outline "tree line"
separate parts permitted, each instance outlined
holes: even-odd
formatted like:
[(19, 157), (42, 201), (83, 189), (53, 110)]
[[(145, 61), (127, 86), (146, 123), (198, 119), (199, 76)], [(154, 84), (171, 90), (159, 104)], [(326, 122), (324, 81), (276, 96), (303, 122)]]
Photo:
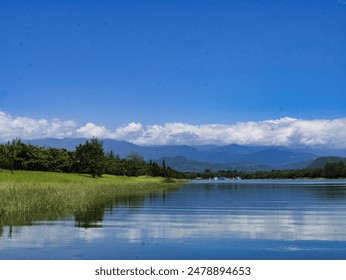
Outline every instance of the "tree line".
[(17, 138), (0, 145), (0, 168), (11, 170), (13, 174), (17, 170), (46, 171), (70, 173), (81, 173), (90, 174), (93, 178), (98, 177), (104, 174), (132, 176), (139, 176), (146, 175), (155, 177), (162, 176), (160, 177), (183, 178), (184, 174), (166, 166), (164, 160), (161, 165), (152, 161), (146, 162), (142, 156), (136, 153), (131, 153), (125, 158), (121, 158), (112, 151), (106, 153), (103, 148), (103, 142), (96, 138), (89, 139), (83, 144), (78, 145), (74, 151), (69, 151), (63, 148), (43, 147), (24, 143)]
[(239, 177), (243, 179), (284, 179), (313, 178), (324, 178), (331, 179), (346, 178), (346, 164), (341, 161), (337, 162), (327, 162), (324, 167), (316, 168), (291, 169), (289, 170), (279, 170), (263, 171), (249, 172), (233, 170), (226, 170), (212, 171), (209, 169), (207, 169), (203, 172), (198, 173), (190, 174), (191, 177), (198, 177), (206, 179), (209, 178), (218, 177), (235, 178)]
[(331, 179), (342, 178), (346, 178), (346, 165), (343, 161), (337, 162), (328, 162), (324, 167), (318, 168), (308, 168), (289, 170), (279, 170), (248, 172), (235, 170), (224, 170), (214, 171), (207, 169), (203, 172), (180, 172), (166, 166), (164, 159), (161, 165), (153, 161), (146, 162), (140, 154), (136, 153), (131, 153), (125, 158), (121, 158), (112, 151), (106, 153), (103, 148), (103, 142), (96, 138), (89, 139), (83, 144), (78, 145), (74, 151), (69, 151), (62, 148), (45, 147), (22, 143), (21, 139), (16, 138), (4, 144), (0, 144), (0, 168), (12, 170), (12, 174), (17, 170), (48, 171), (70, 173), (84, 173), (89, 174), (94, 178), (105, 174), (131, 176), (139, 176), (146, 175), (156, 177), (184, 178), (193, 179), (197, 177), (206, 179), (216, 177), (251, 179), (285, 179), (308, 178), (326, 178)]

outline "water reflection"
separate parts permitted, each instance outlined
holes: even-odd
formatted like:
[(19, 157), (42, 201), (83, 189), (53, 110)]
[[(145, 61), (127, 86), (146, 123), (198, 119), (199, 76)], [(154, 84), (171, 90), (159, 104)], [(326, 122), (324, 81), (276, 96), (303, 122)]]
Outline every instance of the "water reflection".
[(104, 227), (118, 229), (112, 233), (115, 238), (126, 239), (130, 242), (141, 242), (147, 239), (182, 239), (200, 237), (216, 238), (225, 236), (244, 239), (301, 240), (319, 240), (346, 241), (346, 190), (345, 185), (332, 186), (324, 185), (289, 184), (285, 185), (275, 184), (243, 184), (191, 184), (176, 192), (167, 194), (164, 198), (158, 198), (146, 200), (145, 204), (137, 209), (133, 215), (119, 216), (108, 215), (103, 224)]
[(184, 239), (198, 237), (205, 237), (212, 238), (225, 237), (245, 239), (295, 240), (317, 240), (346, 241), (346, 226), (339, 223), (339, 219), (345, 219), (346, 215), (337, 217), (333, 220), (329, 215), (313, 212), (304, 212), (298, 218), (294, 212), (283, 211), (282, 213), (269, 215), (264, 213), (252, 214), (245, 214), (241, 213), (225, 215), (194, 215), (193, 220), (185, 215), (168, 215), (162, 214), (154, 217), (151, 215), (143, 215), (131, 218), (125, 221), (108, 221), (104, 226), (118, 229), (112, 233), (115, 238), (127, 239), (130, 242), (141, 242), (148, 239)]
[(110, 204), (103, 204), (95, 205), (83, 212), (75, 213), (75, 226), (82, 228), (98, 228), (104, 226), (104, 215), (117, 215), (120, 209), (124, 208), (127, 209), (137, 209), (142, 207), (144, 200), (148, 200), (150, 202), (160, 199), (164, 202), (166, 195), (166, 190), (161, 192), (151, 192), (145, 195), (144, 194), (140, 195), (123, 196), (118, 198)]
[[(166, 257), (168, 249), (183, 247), (192, 251), (198, 248), (204, 252), (214, 250), (210, 257), (215, 258), (222, 252), (230, 259), (229, 249), (221, 244), (228, 244), (232, 249), (243, 243), (249, 252), (255, 248), (261, 248), (261, 250), (282, 251), (316, 250), (321, 247), (326, 252), (337, 246), (339, 256), (346, 257), (346, 182), (325, 183), (317, 182), (262, 182), (223, 183), (197, 182), (187, 184), (176, 191), (165, 192), (119, 198), (111, 203), (99, 203), (84, 212), (76, 213), (63, 219), (53, 221), (33, 222), (31, 226), (0, 226), (0, 252), (5, 253), (14, 248), (39, 248), (44, 251), (49, 248), (55, 250), (55, 257), (59, 259), (59, 252), (66, 258), (87, 258), (91, 256), (104, 257), (101, 252), (109, 251), (109, 258), (117, 259), (127, 255), (129, 259), (142, 254), (140, 258)], [(85, 246), (90, 250), (82, 255)], [(150, 245), (153, 252), (148, 251)], [(252, 248), (248, 247), (251, 242)], [(310, 246), (307, 250), (305, 246)]]
[(104, 214), (104, 208), (101, 206), (97, 207), (94, 207), (85, 211), (81, 212), (75, 214), (75, 227), (87, 228), (102, 227), (102, 223)]
[[(154, 199), (159, 196), (161, 197), (165, 196), (166, 191), (159, 191), (158, 192), (148, 193), (140, 192), (142, 193), (127, 195), (123, 195), (116, 197), (106, 199), (102, 198), (102, 199), (95, 198), (85, 210), (73, 213), (57, 212), (39, 212), (34, 209), (30, 212), (22, 213), (15, 213), (2, 217), (0, 215), (0, 238), (4, 233), (4, 227), (8, 226), (11, 227), (29, 226), (36, 221), (44, 220), (47, 221), (54, 221), (63, 219), (70, 214), (74, 214), (75, 220), (75, 226), (84, 228), (97, 227), (101, 227), (105, 211), (112, 213), (118, 208), (132, 208), (140, 206), (149, 195), (150, 200)], [(167, 191), (173, 191), (174, 189), (168, 187)]]

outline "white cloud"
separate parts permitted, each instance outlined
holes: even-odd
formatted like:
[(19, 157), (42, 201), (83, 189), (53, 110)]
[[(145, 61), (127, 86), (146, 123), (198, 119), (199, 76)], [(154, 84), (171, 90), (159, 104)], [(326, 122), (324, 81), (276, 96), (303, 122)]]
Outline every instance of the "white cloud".
[(127, 137), (123, 135), (124, 139), (135, 143), (144, 145), (157, 144), (227, 144), (234, 143), (246, 145), (270, 145), (285, 146), (300, 145), (317, 146), (346, 147), (346, 118), (342, 119), (328, 120), (302, 120), (290, 118), (284, 118), (275, 120), (268, 120), (260, 122), (242, 122), (228, 125), (222, 124), (191, 125), (180, 123), (169, 123), (162, 126), (156, 125), (146, 127), (142, 129), (141, 135), (135, 138)]
[(78, 136), (83, 137), (91, 138), (92, 137), (105, 138), (109, 135), (109, 131), (103, 126), (99, 126), (93, 123), (90, 122), (76, 130)]
[(125, 126), (117, 128), (115, 132), (115, 137), (120, 139), (127, 138), (135, 138), (140, 136), (142, 132), (143, 127), (142, 124), (132, 122)]
[(62, 121), (58, 119), (55, 119), (51, 121), (48, 121), (44, 119), (34, 119), (23, 117), (18, 117), (14, 118), (11, 116), (3, 112), (0, 112), (0, 140), (7, 140), (18, 137), (25, 139), (29, 139), (49, 137), (54, 137), (58, 138), (65, 137), (70, 137), (75, 136), (73, 132), (76, 127), (76, 123), (70, 120), (66, 121)]
[(339, 148), (346, 148), (346, 118), (328, 120), (324, 119), (308, 120), (304, 120), (286, 117), (281, 119), (267, 120), (256, 122), (251, 121), (247, 122), (240, 122), (232, 124), (212, 124), (194, 125), (183, 123), (168, 123), (161, 125), (157, 124), (144, 126), (140, 123), (133, 122), (118, 128), (111, 130), (103, 126), (89, 122), (86, 124), (78, 127), (74, 121), (68, 119), (64, 121), (57, 119), (51, 121), (44, 119), (34, 119), (23, 117), (18, 117), (14, 118), (4, 112), (0, 112), (0, 140), (3, 141), (18, 137), (24, 139), (29, 139), (49, 137), (63, 138), (64, 137), (84, 137), (89, 138), (94, 136), (103, 139), (107, 138), (119, 140), (123, 140), (142, 145), (194, 144), (229, 144), (233, 143), (245, 145), (271, 145), (290, 146), (294, 145), (321, 146)]

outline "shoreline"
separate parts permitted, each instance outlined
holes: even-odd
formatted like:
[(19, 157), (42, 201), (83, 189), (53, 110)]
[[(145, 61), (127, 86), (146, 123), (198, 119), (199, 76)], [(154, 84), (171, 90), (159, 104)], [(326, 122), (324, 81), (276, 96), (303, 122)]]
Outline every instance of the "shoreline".
[(0, 170), (0, 226), (25, 224), (38, 220), (51, 220), (71, 214), (82, 213), (98, 208), (103, 208), (131, 201), (135, 203), (141, 203), (144, 199), (145, 195), (151, 193), (161, 193), (170, 191), (180, 187), (180, 186), (187, 181), (175, 179), (169, 182), (165, 182), (165, 178), (144, 176), (136, 177), (132, 177), (109, 175), (104, 175), (100, 178), (92, 178), (90, 175), (34, 171), (17, 171), (13, 174), (9, 171)]

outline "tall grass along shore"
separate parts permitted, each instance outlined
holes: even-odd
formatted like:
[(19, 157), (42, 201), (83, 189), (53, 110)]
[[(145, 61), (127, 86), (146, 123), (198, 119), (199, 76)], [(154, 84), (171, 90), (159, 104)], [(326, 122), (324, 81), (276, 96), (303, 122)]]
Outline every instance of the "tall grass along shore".
[(177, 187), (185, 181), (181, 180), (169, 180), (159, 177), (151, 177), (145, 176), (137, 177), (133, 177), (106, 175), (96, 179), (86, 175), (31, 171), (18, 171), (12, 175), (10, 171), (0, 170), (0, 226), (9, 225), (15, 225), (32, 222), (36, 220), (60, 218), (70, 214), (74, 214), (89, 210), (95, 207), (105, 207), (125, 201), (128, 199), (133, 201), (137, 196), (137, 200), (143, 198), (146, 193), (155, 192), (159, 193), (168, 191)]

